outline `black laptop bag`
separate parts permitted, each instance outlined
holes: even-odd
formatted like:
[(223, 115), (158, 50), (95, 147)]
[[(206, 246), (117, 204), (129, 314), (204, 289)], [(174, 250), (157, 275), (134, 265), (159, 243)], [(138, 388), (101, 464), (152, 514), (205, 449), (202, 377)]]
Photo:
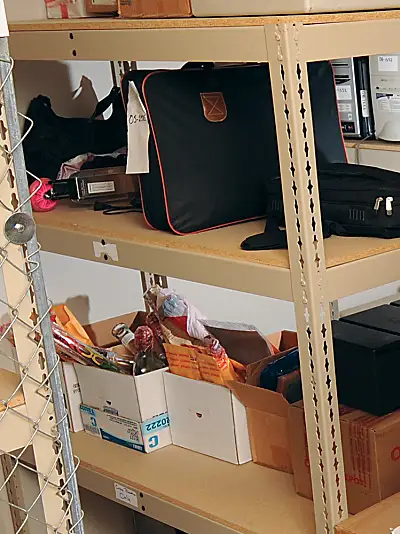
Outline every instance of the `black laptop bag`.
[[(388, 238), (400, 237), (400, 173), (369, 166), (335, 163), (323, 165), (318, 171), (321, 212), (324, 225), (330, 235)], [(273, 218), (277, 219), (279, 225), (284, 225), (284, 212), (280, 177), (266, 182), (267, 211), (269, 219)]]
[[(208, 64), (203, 65), (193, 64), (186, 69), (165, 71), (130, 71), (122, 80), (122, 91), (126, 105), (130, 81), (134, 82), (146, 108), (151, 130), (149, 147), (150, 173), (139, 176), (144, 215), (150, 227), (182, 235), (219, 227), (266, 216), (265, 182), (279, 175), (279, 164), (270, 78), (268, 65), (247, 65), (218, 68)], [(345, 162), (346, 158), (336, 104), (335, 90), (331, 66), (327, 61), (308, 64), (316, 135), (318, 161)]]

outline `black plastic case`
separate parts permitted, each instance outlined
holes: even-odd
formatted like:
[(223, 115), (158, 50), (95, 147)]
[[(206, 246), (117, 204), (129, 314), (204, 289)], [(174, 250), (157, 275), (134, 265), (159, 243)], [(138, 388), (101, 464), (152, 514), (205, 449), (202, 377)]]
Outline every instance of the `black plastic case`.
[[(377, 416), (385, 415), (400, 408), (400, 389), (398, 385), (398, 378), (400, 374), (400, 335), (385, 332), (346, 322), (350, 317), (332, 323), (333, 331), (337, 385), (339, 402), (347, 406), (365, 411)], [(400, 317), (400, 307), (398, 313)]]

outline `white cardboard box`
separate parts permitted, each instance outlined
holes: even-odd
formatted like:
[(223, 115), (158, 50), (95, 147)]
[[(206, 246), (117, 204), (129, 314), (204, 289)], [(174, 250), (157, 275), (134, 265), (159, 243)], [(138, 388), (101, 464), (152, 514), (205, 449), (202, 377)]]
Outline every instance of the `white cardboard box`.
[(70, 429), (73, 432), (78, 432), (83, 430), (83, 426), (80, 407), (82, 400), (78, 378), (73, 364), (68, 362), (62, 362), (62, 368), (64, 381), (63, 385), (65, 389), (64, 390), (65, 399), (68, 411), (68, 417)]
[(162, 369), (139, 376), (131, 376), (92, 367), (76, 364), (75, 368), (79, 381), (82, 398), (81, 412), (85, 431), (100, 438), (143, 452), (151, 452), (172, 443), (163, 379), (166, 369)]
[(247, 422), (246, 409), (228, 388), (201, 381), (185, 378), (168, 372), (164, 374), (164, 379), (168, 410), (171, 424), (172, 444), (180, 446), (210, 456), (236, 464), (242, 464), (252, 460)]
[(92, 367), (76, 364), (75, 367), (79, 381), (83, 404), (97, 408), (134, 421), (143, 422), (167, 412), (167, 407), (164, 388), (163, 375), (166, 369), (162, 369), (139, 376), (131, 376)]
[(192, 0), (192, 6), (193, 14), (198, 17), (217, 16), (271, 15), (276, 15), (308, 13), (319, 13), (349, 11), (398, 8), (399, 4), (398, 0)]
[(139, 451), (149, 453), (171, 444), (171, 437), (168, 414), (163, 414), (144, 422), (138, 422), (81, 404), (81, 409), (84, 428), (86, 432), (101, 439)]

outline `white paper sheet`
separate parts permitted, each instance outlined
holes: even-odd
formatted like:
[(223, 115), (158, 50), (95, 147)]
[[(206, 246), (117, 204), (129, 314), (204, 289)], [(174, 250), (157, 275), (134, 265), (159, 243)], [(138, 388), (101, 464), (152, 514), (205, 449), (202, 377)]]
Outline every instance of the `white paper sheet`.
[(147, 113), (134, 82), (129, 81), (129, 95), (127, 111), (128, 148), (126, 174), (140, 174), (149, 172), (149, 141), (150, 131)]
[(0, 37), (7, 37), (9, 36), (9, 32), (8, 27), (6, 15), (4, 3), (4, 0), (0, 0)]

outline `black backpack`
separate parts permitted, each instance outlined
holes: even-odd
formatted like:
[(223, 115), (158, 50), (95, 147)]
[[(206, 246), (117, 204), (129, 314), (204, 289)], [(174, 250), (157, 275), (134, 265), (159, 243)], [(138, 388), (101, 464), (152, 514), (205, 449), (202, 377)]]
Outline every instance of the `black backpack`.
[[(111, 153), (127, 145), (126, 115), (123, 105), (119, 88), (114, 87), (108, 96), (98, 103), (94, 112), (90, 118), (66, 118), (57, 116), (53, 110), (49, 97), (40, 95), (32, 100), (27, 111), (27, 115), (33, 122), (33, 127), (23, 144), (27, 170), (36, 176), (56, 179), (60, 168), (63, 163), (79, 155), (87, 153), (102, 154)], [(103, 114), (110, 106), (114, 106), (111, 117), (106, 120), (95, 119)], [(31, 121), (25, 120), (24, 132), (31, 127)]]

